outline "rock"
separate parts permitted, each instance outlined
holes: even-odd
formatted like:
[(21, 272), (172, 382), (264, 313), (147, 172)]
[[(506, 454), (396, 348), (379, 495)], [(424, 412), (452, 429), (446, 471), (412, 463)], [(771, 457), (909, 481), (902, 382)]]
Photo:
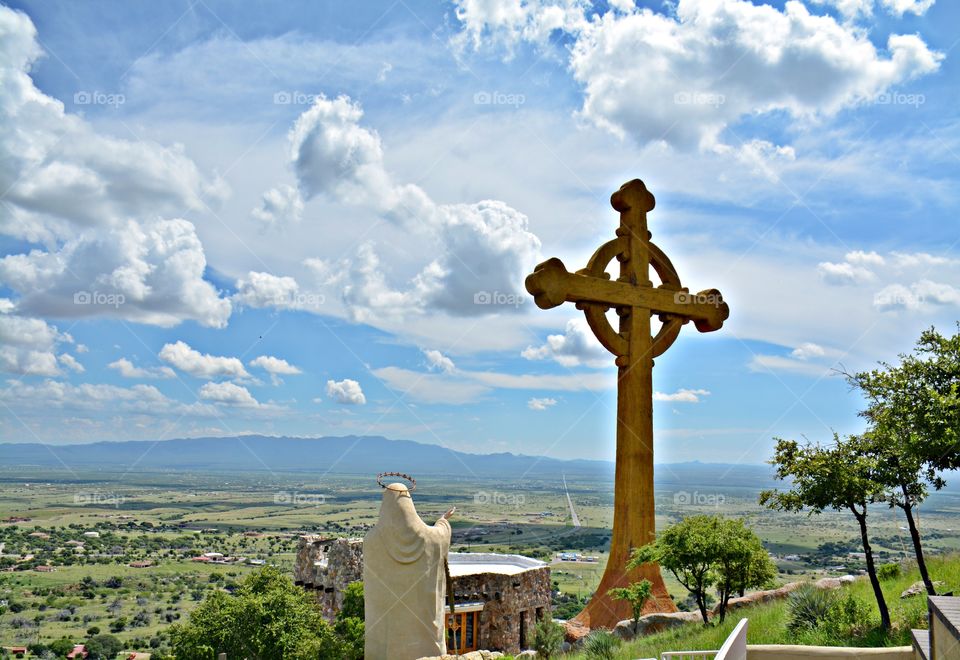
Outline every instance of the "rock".
[[(917, 581), (901, 593), (901, 598), (904, 599), (926, 593), (926, 587), (922, 581)], [(934, 587), (942, 586), (945, 582), (939, 581), (933, 582)]]
[(703, 622), (699, 612), (674, 612), (672, 613), (653, 613), (642, 616), (639, 621), (636, 632), (636, 636), (644, 636), (672, 628), (690, 623)]
[(618, 622), (613, 631), (613, 634), (625, 641), (631, 641), (636, 635), (636, 630), (632, 618)]
[(523, 658), (531, 659), (532, 658), (537, 658), (538, 656), (537, 652), (533, 650), (526, 650), (514, 656), (514, 657), (518, 659)]
[(571, 651), (572, 647), (570, 643), (566, 641), (564, 641), (561, 645), (561, 652), (563, 653), (567, 653)]
[(585, 637), (590, 633), (590, 629), (583, 625), (575, 622), (572, 620), (564, 622), (565, 634), (565, 640), (572, 645), (576, 645), (579, 641)]
[[(503, 653), (497, 651), (480, 650), (476, 651), (472, 651), (462, 655), (455, 655), (447, 654), (440, 656), (423, 657), (418, 660), (495, 660), (504, 657)], [(515, 657), (531, 657), (519, 655)]]
[(857, 577), (852, 575), (845, 575), (838, 578), (841, 584), (850, 584), (854, 583), (857, 579)]
[[(804, 583), (798, 582), (792, 582), (776, 589), (754, 592), (741, 597), (731, 598), (727, 604), (727, 612), (741, 608), (751, 606), (758, 603), (771, 601), (785, 598), (794, 590), (800, 587)], [(719, 610), (719, 604), (710, 611), (710, 615), (716, 615)]]

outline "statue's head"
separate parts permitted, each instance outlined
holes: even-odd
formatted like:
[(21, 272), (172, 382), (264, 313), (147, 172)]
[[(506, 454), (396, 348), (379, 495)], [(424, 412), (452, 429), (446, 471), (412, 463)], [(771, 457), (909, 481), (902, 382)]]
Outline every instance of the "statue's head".
[(387, 497), (390, 493), (395, 493), (394, 497), (405, 497), (409, 498), (411, 497), (409, 489), (405, 484), (397, 482), (388, 485), (384, 487), (385, 489), (384, 497)]

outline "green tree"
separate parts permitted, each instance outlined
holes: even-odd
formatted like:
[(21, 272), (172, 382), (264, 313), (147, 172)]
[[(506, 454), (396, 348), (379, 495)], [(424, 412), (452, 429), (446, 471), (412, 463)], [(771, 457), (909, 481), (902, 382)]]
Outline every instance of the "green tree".
[(356, 581), (347, 585), (343, 595), (343, 600), (340, 611), (338, 613), (338, 618), (354, 617), (364, 621), (364, 611), (365, 607), (363, 585), (363, 581)]
[(89, 653), (88, 660), (112, 660), (122, 649), (122, 644), (119, 639), (112, 635), (108, 634), (101, 634), (91, 638), (86, 642), (85, 647)]
[(795, 441), (778, 439), (772, 464), (776, 465), (776, 479), (792, 479), (791, 488), (785, 491), (767, 490), (760, 494), (760, 503), (772, 509), (797, 512), (807, 510), (811, 515), (821, 513), (825, 510), (850, 511), (858, 522), (868, 573), (880, 613), (882, 628), (890, 630), (890, 617), (877, 574), (867, 526), (868, 505), (884, 500), (884, 488), (877, 478), (876, 458), (866, 451), (868, 444), (861, 436), (851, 436), (844, 440), (834, 433), (834, 446), (808, 445), (801, 446)]
[(564, 641), (565, 633), (563, 626), (557, 623), (550, 617), (545, 617), (535, 626), (533, 641), (533, 646), (537, 653), (537, 657), (542, 657), (546, 660), (559, 654)]
[(717, 556), (712, 570), (714, 583), (719, 601), (719, 612), (720, 623), (724, 621), (730, 597), (735, 593), (742, 595), (749, 589), (762, 588), (770, 585), (776, 577), (776, 568), (758, 536), (739, 519), (724, 519), (717, 531), (720, 535), (719, 544), (722, 549)]
[(725, 616), (727, 603), (732, 594), (763, 586), (771, 582), (775, 575), (775, 569), (759, 539), (741, 520), (725, 518), (721, 516), (696, 515), (688, 517), (664, 530), (653, 543), (633, 551), (626, 568), (631, 569), (648, 562), (655, 562), (672, 573), (691, 595), (700, 613), (704, 623), (708, 623), (708, 589), (715, 585), (719, 598), (719, 614), (722, 622)]
[(58, 657), (64, 657), (73, 650), (75, 645), (72, 640), (65, 638), (61, 638), (61, 639), (51, 642), (48, 648)]
[(640, 581), (632, 583), (626, 587), (620, 587), (609, 589), (608, 594), (614, 599), (627, 601), (630, 605), (632, 609), (634, 631), (637, 631), (639, 620), (642, 614), (643, 607), (650, 598), (652, 593), (651, 588), (651, 584), (649, 580), (644, 579)]
[(304, 590), (295, 586), (287, 576), (275, 567), (266, 567), (244, 579), (232, 596), (220, 590), (213, 592), (192, 612), (188, 624), (174, 624), (170, 630), (171, 644), (176, 656), (187, 655), (190, 649), (209, 644), (216, 653), (226, 653), (228, 657), (246, 657), (252, 660), (311, 660), (341, 657), (342, 645)]
[(947, 338), (932, 328), (921, 333), (913, 354), (901, 355), (899, 365), (881, 363), (878, 369), (846, 375), (849, 383), (860, 391), (867, 400), (867, 408), (859, 413), (870, 422), (866, 438), (871, 441), (867, 450), (877, 458), (878, 478), (886, 487), (885, 498), (889, 505), (902, 510), (906, 518), (920, 574), (929, 595), (935, 595), (935, 589), (926, 566), (920, 533), (915, 520), (915, 509), (926, 497), (930, 486), (939, 491), (945, 484), (940, 472), (960, 467), (960, 340), (960, 333)]

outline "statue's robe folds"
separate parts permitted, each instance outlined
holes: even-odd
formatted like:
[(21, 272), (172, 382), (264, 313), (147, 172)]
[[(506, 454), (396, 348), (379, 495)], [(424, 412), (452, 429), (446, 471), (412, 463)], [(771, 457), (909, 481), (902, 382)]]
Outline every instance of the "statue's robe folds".
[(433, 526), (426, 525), (416, 513), (410, 494), (404, 484), (392, 484), (384, 490), (378, 523), (364, 536), (363, 569), (365, 607), (365, 660), (414, 660), (421, 657), (443, 655), (446, 651), (444, 617), (444, 601), (446, 586), (444, 564), (450, 547), (451, 525), (443, 517)]

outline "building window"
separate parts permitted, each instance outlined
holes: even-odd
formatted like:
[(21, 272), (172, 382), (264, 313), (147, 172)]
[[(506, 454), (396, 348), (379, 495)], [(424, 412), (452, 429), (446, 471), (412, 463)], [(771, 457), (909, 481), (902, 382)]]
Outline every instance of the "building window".
[(477, 650), (478, 646), (478, 611), (471, 612), (459, 612), (452, 615), (447, 615), (447, 653), (462, 653)]

